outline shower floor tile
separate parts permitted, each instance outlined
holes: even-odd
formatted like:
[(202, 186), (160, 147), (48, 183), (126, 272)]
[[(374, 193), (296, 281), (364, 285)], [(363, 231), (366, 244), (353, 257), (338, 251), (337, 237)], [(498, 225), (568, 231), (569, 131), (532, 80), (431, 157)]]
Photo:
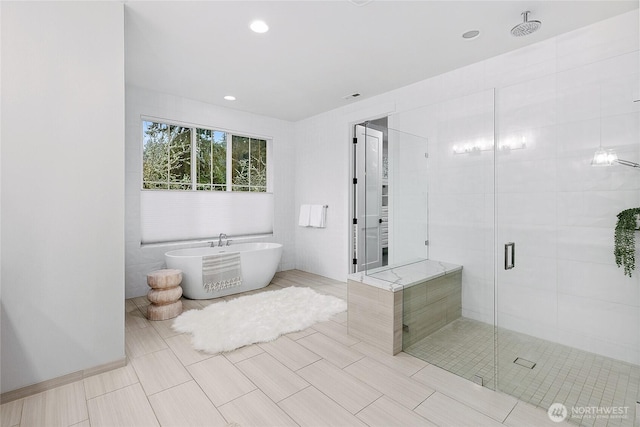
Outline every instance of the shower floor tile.
[[(640, 396), (640, 367), (631, 364), (504, 329), (498, 329), (497, 349), (494, 345), (494, 326), (466, 318), (460, 318), (449, 324), (403, 351), (472, 381), (478, 382), (476, 376), (482, 377), (484, 386), (501, 391), (546, 410), (554, 403), (562, 403), (568, 408), (570, 421), (585, 426), (634, 426), (636, 402)], [(586, 415), (581, 418), (572, 415), (572, 407), (594, 407), (599, 408), (626, 407), (628, 412), (625, 417)], [(499, 377), (495, 375), (494, 356), (497, 350)], [(529, 362), (536, 363), (533, 368), (526, 366)], [(515, 363), (517, 358), (525, 359)]]

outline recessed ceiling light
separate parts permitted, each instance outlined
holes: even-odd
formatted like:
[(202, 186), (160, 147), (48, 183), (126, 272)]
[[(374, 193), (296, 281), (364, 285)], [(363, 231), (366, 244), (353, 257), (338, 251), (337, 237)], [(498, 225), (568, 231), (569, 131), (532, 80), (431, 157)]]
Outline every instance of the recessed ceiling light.
[(462, 38), (463, 38), (466, 40), (472, 40), (478, 38), (480, 34), (480, 31), (476, 30), (471, 30), (462, 34)]
[(236, 99), (236, 97), (231, 95), (226, 95), (228, 96), (224, 96), (224, 99), (230, 101), (235, 101)]
[(251, 21), (250, 28), (251, 30), (257, 33), (264, 33), (268, 31), (269, 29), (268, 25), (263, 21), (261, 20), (256, 20), (252, 22)]

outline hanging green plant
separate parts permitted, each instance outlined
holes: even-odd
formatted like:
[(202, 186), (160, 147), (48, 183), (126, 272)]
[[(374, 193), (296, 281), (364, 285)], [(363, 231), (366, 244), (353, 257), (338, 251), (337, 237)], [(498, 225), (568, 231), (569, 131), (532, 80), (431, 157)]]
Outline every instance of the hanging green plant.
[(635, 268), (635, 232), (637, 229), (637, 219), (640, 214), (640, 208), (632, 208), (620, 212), (617, 216), (618, 220), (615, 229), (615, 246), (614, 251), (617, 267), (624, 266), (624, 274), (632, 277), (632, 272)]

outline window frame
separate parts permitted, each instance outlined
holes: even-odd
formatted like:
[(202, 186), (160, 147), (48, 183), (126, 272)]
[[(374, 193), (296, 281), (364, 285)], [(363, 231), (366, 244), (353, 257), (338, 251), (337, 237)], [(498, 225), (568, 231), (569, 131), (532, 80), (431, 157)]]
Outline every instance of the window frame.
[[(212, 194), (221, 193), (273, 193), (273, 167), (272, 163), (273, 143), (273, 138), (268, 136), (260, 135), (248, 132), (239, 132), (221, 127), (191, 123), (145, 115), (141, 115), (139, 125), (141, 139), (139, 144), (140, 150), (140, 163), (141, 167), (139, 184), (142, 191), (192, 192), (208, 193)], [(179, 126), (191, 129), (191, 148), (190, 152), (191, 160), (191, 178), (190, 189), (176, 189), (164, 188), (160, 189), (148, 188), (144, 188), (144, 122), (151, 122), (160, 123), (169, 126)], [(266, 141), (266, 182), (265, 191), (233, 190), (232, 145), (234, 136), (239, 137), (262, 140)], [(197, 179), (197, 145), (196, 141), (197, 135), (196, 129), (205, 129), (214, 132), (224, 132), (226, 135), (226, 175), (225, 190), (199, 190)]]

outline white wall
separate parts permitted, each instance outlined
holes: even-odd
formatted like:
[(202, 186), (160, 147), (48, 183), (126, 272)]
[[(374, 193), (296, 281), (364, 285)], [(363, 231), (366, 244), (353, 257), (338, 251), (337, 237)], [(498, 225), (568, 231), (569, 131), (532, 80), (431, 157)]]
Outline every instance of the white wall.
[[(437, 103), (398, 114), (400, 127), (411, 127), (413, 131), (428, 137), (429, 157), (427, 171), (429, 247), (429, 258), (463, 265), (463, 315), (481, 321), (492, 323), (494, 318), (494, 230), (494, 158), (491, 150), (472, 154), (454, 154), (452, 147), (484, 141), (490, 145), (494, 138), (494, 90), (490, 89), (450, 98)], [(471, 75), (478, 70), (471, 66), (466, 72)]]
[(125, 357), (124, 346), (124, 71), (123, 4), (115, 2), (48, 2), (38, 3), (2, 2), (2, 61), (1, 248), (2, 315), (1, 324), (1, 391), (5, 392), (81, 370), (121, 360)]
[[(148, 246), (141, 246), (140, 200), (142, 176), (142, 127), (141, 116), (147, 116), (199, 125), (269, 138), (273, 141), (272, 157), (268, 159), (270, 169), (273, 173), (274, 209), (274, 234), (267, 238), (249, 239), (245, 241), (268, 241), (282, 243), (284, 247), (279, 270), (287, 270), (295, 267), (294, 212), (293, 196), (295, 183), (294, 174), (295, 146), (293, 136), (294, 125), (290, 122), (243, 112), (148, 90), (143, 88), (127, 85), (126, 90), (126, 298), (146, 295), (149, 289), (146, 283), (147, 273), (165, 266), (164, 253), (173, 249), (196, 246), (192, 244)], [(235, 237), (230, 236), (236, 243), (241, 241)]]
[(296, 123), (295, 136), (298, 145), (294, 164), (296, 181), (295, 192), (295, 213), (297, 218), (302, 204), (319, 204), (328, 205), (325, 229), (295, 227), (295, 238), (297, 251), (296, 258), (296, 268), (339, 280), (346, 280), (347, 264), (347, 239), (349, 213), (347, 208), (346, 199), (348, 176), (347, 164), (349, 157), (349, 129), (340, 114), (325, 114)]
[(351, 163), (353, 126), (366, 120), (385, 116), (395, 108), (392, 103), (375, 103), (371, 106), (366, 102), (360, 102), (300, 121), (295, 124), (296, 155), (295, 160), (295, 214), (298, 219), (301, 204), (328, 204), (326, 228), (308, 228), (295, 226), (296, 254), (296, 268), (338, 280), (345, 281), (351, 265), (352, 253), (350, 252), (348, 235), (350, 231), (351, 218), (349, 208), (351, 201), (349, 194), (351, 187), (351, 173), (349, 167)]
[[(640, 162), (640, 104), (631, 102), (640, 94), (638, 58), (638, 11), (634, 11), (536, 44), (296, 123), (296, 210), (301, 203), (329, 203), (335, 216), (326, 230), (296, 229), (297, 268), (345, 281), (349, 268), (349, 170), (350, 124), (391, 112), (390, 123), (399, 130), (429, 137), (429, 258), (463, 264), (463, 309), (466, 316), (491, 323), (494, 311), (494, 267), (498, 267), (498, 317), (502, 326), (636, 363), (640, 362), (640, 272), (626, 278), (616, 266), (613, 257), (613, 229), (618, 211), (640, 205), (640, 181), (637, 170), (620, 166), (599, 170), (588, 165), (597, 146), (601, 121), (603, 145), (617, 150), (621, 158)], [(494, 106), (497, 144), (525, 135), (528, 149), (494, 155), (490, 150), (476, 155), (453, 155), (453, 144), (492, 137), (494, 129)], [(517, 241), (518, 267), (506, 273), (502, 268), (502, 242)], [(498, 228), (494, 228), (494, 161), (497, 182)]]
[[(499, 322), (506, 327), (635, 363), (640, 363), (640, 269), (630, 279), (615, 265), (613, 253), (613, 234), (617, 213), (625, 209), (640, 206), (640, 175), (639, 170), (621, 166), (605, 168), (590, 167), (590, 161), (601, 140), (604, 147), (614, 148), (622, 159), (640, 162), (640, 105), (636, 102), (640, 82), (638, 13), (633, 11), (619, 17), (598, 23), (498, 59), (505, 72), (515, 75), (499, 88), (496, 98), (498, 129), (503, 140), (513, 135), (525, 134), (528, 141), (528, 148), (498, 158), (497, 178), (499, 233), (498, 242), (516, 241), (518, 246), (517, 268), (509, 271), (498, 270)], [(517, 70), (508, 63), (521, 64)]]

